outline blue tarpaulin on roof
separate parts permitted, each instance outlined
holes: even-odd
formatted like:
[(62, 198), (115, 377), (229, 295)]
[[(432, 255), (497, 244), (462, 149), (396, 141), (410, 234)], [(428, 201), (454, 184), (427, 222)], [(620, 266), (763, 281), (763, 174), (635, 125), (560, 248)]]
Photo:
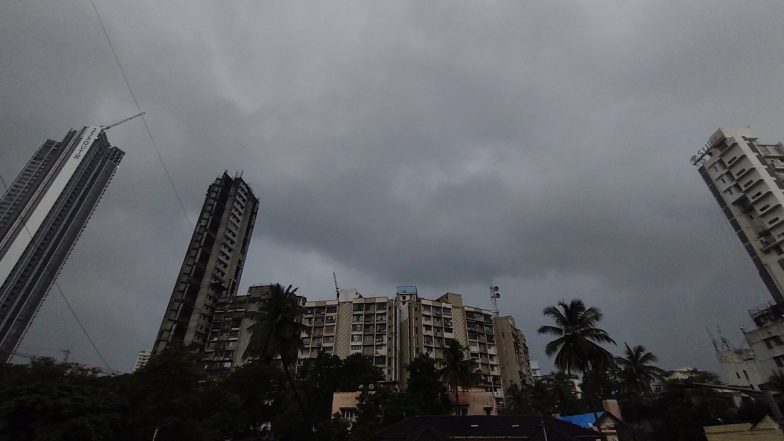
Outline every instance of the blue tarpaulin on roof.
[[(595, 427), (596, 419), (594, 413), (586, 413), (582, 414), (567, 416), (558, 416), (557, 418), (563, 421), (571, 423), (584, 428), (591, 428)], [(604, 412), (597, 412), (596, 414), (600, 419), (604, 414)]]

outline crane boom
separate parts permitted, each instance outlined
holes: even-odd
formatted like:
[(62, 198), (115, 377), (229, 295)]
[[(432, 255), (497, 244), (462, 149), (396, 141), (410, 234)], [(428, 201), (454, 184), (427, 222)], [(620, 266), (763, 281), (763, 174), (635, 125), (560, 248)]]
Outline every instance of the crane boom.
[(141, 112), (139, 113), (124, 119), (108, 125), (102, 126), (101, 127), (102, 130), (105, 131), (119, 125), (129, 121), (136, 118), (140, 117), (146, 114), (146, 112)]

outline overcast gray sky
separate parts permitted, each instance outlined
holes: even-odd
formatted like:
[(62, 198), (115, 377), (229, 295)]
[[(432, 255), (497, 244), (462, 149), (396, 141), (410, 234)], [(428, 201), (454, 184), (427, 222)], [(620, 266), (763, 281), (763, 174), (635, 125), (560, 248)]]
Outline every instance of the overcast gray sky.
[[(561, 299), (578, 297), (606, 313), (602, 324), (619, 343), (642, 344), (659, 356), (663, 367), (717, 368), (705, 326), (721, 325), (730, 340), (741, 343), (739, 327), (750, 323), (745, 310), (770, 299), (751, 264), (689, 159), (717, 127), (752, 127), (764, 142), (784, 141), (784, 5), (779, 1), (497, 1), (278, 2), (117, 1), (95, 0), (191, 219), (196, 217), (208, 184), (224, 170), (240, 170), (263, 202), (242, 284), (277, 282), (296, 285), (309, 298), (331, 298), (333, 270), (341, 285), (370, 294), (394, 296), (395, 285), (412, 284), (431, 299), (448, 290), (463, 293), (468, 303), (489, 308), (488, 284), (502, 287), (501, 312), (513, 315), (528, 338), (531, 356), (549, 367), (537, 329), (544, 322), (541, 309)], [(143, 127), (138, 120), (110, 130), (109, 139), (128, 153), (60, 278), (61, 286), (114, 369), (130, 370), (137, 351), (151, 348), (191, 233)], [(0, 174), (10, 182), (44, 138), (61, 139), (70, 127), (110, 123), (136, 111), (88, 0), (4, 0), (0, 12)], [(75, 361), (100, 364), (58, 295), (49, 295), (20, 351), (58, 356), (53, 350), (69, 348)]]

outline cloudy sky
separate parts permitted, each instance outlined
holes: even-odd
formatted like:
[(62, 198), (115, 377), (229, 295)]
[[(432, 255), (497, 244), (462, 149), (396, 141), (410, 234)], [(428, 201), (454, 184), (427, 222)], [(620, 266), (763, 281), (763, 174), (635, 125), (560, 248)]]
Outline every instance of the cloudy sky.
[[(779, 1), (585, 1), (469, 2), (115, 1), (95, 0), (191, 220), (197, 216), (208, 184), (221, 172), (240, 170), (263, 202), (242, 285), (275, 281), (296, 285), (309, 298), (331, 298), (335, 271), (342, 287), (356, 287), (365, 294), (394, 295), (395, 285), (414, 284), (425, 297), (435, 297), (448, 290), (463, 293), (468, 303), (489, 308), (488, 284), (502, 287), (501, 312), (513, 315), (528, 337), (532, 357), (549, 366), (537, 328), (545, 322), (541, 309), (561, 299), (578, 297), (604, 311), (603, 327), (620, 343), (642, 344), (660, 356), (663, 367), (717, 368), (705, 327), (720, 325), (730, 340), (741, 343), (740, 326), (750, 325), (746, 310), (770, 299), (751, 264), (689, 159), (717, 127), (752, 127), (764, 142), (784, 141), (784, 5)], [(140, 120), (110, 130), (109, 139), (128, 153), (61, 276), (60, 284), (113, 369), (130, 370), (138, 350), (151, 348), (191, 233)], [(10, 182), (44, 138), (61, 139), (69, 128), (108, 123), (135, 113), (135, 107), (88, 0), (5, 0), (0, 17), (0, 175)], [(60, 299), (55, 293), (46, 300), (20, 351), (58, 357), (57, 349), (71, 349), (74, 361), (101, 364)]]

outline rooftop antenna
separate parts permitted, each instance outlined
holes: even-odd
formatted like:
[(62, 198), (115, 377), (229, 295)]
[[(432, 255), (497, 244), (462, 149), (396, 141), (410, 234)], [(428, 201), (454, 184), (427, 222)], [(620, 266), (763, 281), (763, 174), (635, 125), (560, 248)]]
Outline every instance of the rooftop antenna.
[(499, 287), (495, 285), (490, 285), (489, 289), (491, 301), (493, 305), (494, 311), (494, 316), (497, 317), (500, 315), (498, 304), (498, 300), (500, 297)]
[(336, 299), (339, 299), (339, 295), (340, 296), (338, 284), (335, 271), (334, 273), (333, 271), (333, 279), (335, 287), (336, 295)]
[(66, 349), (61, 351), (64, 355), (63, 359), (63, 363), (68, 363), (71, 353), (72, 352), (68, 349)]
[(101, 125), (101, 130), (104, 131), (108, 130), (114, 127), (134, 119), (140, 117), (141, 117), (147, 113), (145, 112), (141, 112), (134, 115), (124, 119), (108, 125), (102, 126)]

